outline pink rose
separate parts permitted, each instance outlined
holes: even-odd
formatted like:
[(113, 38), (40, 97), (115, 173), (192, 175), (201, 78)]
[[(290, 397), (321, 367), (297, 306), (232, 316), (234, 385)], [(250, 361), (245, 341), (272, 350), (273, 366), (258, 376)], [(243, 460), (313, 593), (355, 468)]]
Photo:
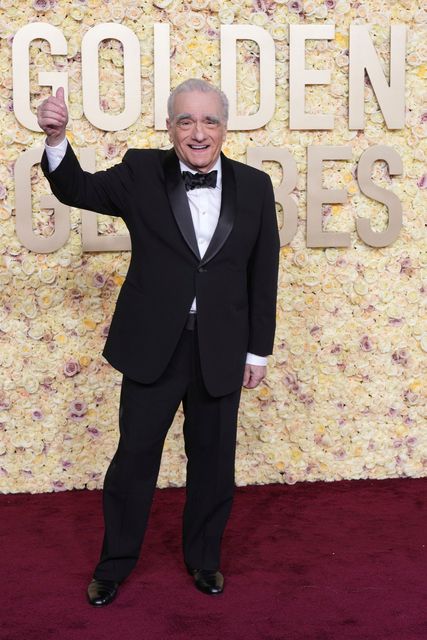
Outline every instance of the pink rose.
[(303, 404), (306, 406), (309, 406), (313, 404), (314, 400), (312, 396), (308, 394), (304, 393), (302, 393), (298, 396), (298, 400)]
[(82, 401), (76, 400), (71, 403), (70, 408), (68, 413), (68, 417), (74, 420), (79, 421), (83, 420), (86, 413), (88, 409), (87, 404)]
[(402, 257), (399, 261), (401, 265), (401, 267), (400, 272), (408, 275), (412, 275), (413, 273), (413, 269), (411, 259), (408, 255), (407, 257)]
[(65, 376), (68, 377), (72, 377), (78, 374), (81, 370), (80, 365), (78, 361), (74, 359), (69, 359), (65, 364), (63, 370)]
[(359, 344), (362, 351), (368, 352), (372, 350), (373, 349), (373, 345), (369, 337), (370, 336), (364, 335), (361, 339)]
[(69, 293), (70, 293), (71, 298), (74, 300), (80, 301), (83, 297), (83, 294), (81, 290), (77, 288), (72, 288)]
[(274, 0), (256, 0), (255, 5), (256, 3), (257, 10), (258, 8), (261, 12), (269, 14), (270, 16), (274, 11), (275, 7), (275, 3)]
[(106, 278), (103, 274), (98, 272), (93, 277), (93, 283), (96, 288), (102, 288), (105, 284), (107, 279)]
[(109, 331), (110, 327), (110, 324), (107, 324), (103, 326), (101, 332), (102, 337), (107, 338), (108, 336)]
[(347, 454), (346, 454), (345, 450), (341, 448), (334, 453), (334, 458), (337, 460), (343, 460), (345, 459)]
[(409, 355), (406, 349), (402, 348), (400, 348), (393, 352), (393, 353), (391, 357), (394, 362), (402, 366), (407, 366), (409, 358)]
[(322, 333), (322, 329), (320, 326), (316, 325), (312, 327), (309, 332), (312, 337), (316, 337), (316, 338), (320, 337)]
[(292, 391), (296, 393), (297, 392), (299, 391), (300, 387), (300, 386), (295, 375), (291, 373), (287, 373), (285, 376), (284, 381), (285, 385)]
[(34, 0), (33, 4), (33, 8), (37, 11), (46, 11), (50, 9), (51, 7), (50, 0)]
[(66, 487), (65, 487), (63, 482), (58, 480), (56, 482), (55, 480), (52, 484), (53, 489), (55, 492), (66, 491)]
[(410, 405), (414, 405), (417, 404), (419, 396), (411, 390), (409, 389), (408, 389), (404, 392), (403, 397), (406, 403)]
[(92, 437), (96, 438), (100, 437), (101, 433), (95, 426), (88, 426), (86, 430)]
[(118, 146), (112, 143), (107, 143), (105, 144), (104, 145), (104, 152), (105, 158), (110, 159), (112, 159), (118, 155), (119, 155), (120, 150)]
[(291, 0), (288, 2), (288, 6), (289, 10), (295, 13), (300, 13), (304, 10), (303, 9), (302, 3), (298, 0)]
[(49, 377), (47, 377), (43, 379), (43, 380), (40, 384), (41, 387), (48, 391), (52, 391), (52, 388), (53, 378)]

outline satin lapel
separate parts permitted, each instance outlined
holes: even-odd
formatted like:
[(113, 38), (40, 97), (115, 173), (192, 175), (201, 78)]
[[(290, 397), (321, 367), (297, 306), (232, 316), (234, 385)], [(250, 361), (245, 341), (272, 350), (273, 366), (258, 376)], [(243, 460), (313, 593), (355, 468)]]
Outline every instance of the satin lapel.
[(195, 234), (190, 208), (182, 177), (180, 172), (179, 161), (173, 149), (167, 152), (164, 164), (164, 170), (166, 182), (166, 189), (170, 204), (177, 224), (184, 239), (199, 261), (200, 255)]
[(220, 214), (216, 228), (210, 243), (202, 260), (201, 265), (205, 264), (213, 258), (220, 251), (230, 234), (233, 227), (236, 210), (236, 188), (234, 171), (231, 162), (221, 153), (222, 184), (221, 203)]

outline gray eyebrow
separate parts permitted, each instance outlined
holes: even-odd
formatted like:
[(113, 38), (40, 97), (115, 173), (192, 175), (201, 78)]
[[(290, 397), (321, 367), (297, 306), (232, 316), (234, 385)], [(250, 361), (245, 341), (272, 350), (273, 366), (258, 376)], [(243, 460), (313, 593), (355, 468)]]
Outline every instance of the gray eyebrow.
[[(193, 119), (193, 118), (192, 114), (188, 113), (181, 113), (176, 116), (175, 119), (177, 121), (184, 119)], [(214, 122), (219, 123), (221, 122), (221, 119), (217, 116), (207, 114), (209, 115), (204, 116), (205, 119), (208, 119)]]
[(210, 115), (206, 115), (206, 119), (208, 119), (214, 122), (219, 123), (221, 122), (221, 120), (218, 116)]

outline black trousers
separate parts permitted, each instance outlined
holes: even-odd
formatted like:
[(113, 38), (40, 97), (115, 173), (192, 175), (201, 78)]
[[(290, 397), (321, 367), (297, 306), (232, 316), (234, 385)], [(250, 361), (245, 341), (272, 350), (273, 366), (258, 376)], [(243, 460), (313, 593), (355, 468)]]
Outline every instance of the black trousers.
[(193, 568), (218, 569), (220, 565), (220, 546), (225, 527), (230, 514), (233, 499), (237, 417), (241, 388), (230, 394), (217, 398), (211, 397), (205, 389), (201, 372), (197, 338), (197, 328), (191, 320), (184, 331), (166, 371), (155, 383), (144, 385), (123, 376), (119, 415), (120, 437), (118, 447), (105, 476), (103, 494), (105, 531), (100, 560), (93, 577), (121, 581), (133, 570), (138, 559), (145, 532), (159, 470), (164, 441), (177, 409), (182, 401), (185, 418), (184, 425), (185, 450), (187, 457), (186, 500), (183, 516), (182, 540), (184, 563)]

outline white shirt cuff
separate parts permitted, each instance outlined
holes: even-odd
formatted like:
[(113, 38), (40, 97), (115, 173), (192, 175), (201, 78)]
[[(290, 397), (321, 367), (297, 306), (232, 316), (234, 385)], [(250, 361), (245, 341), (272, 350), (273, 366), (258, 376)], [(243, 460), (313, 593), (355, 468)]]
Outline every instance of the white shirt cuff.
[(66, 153), (68, 143), (67, 138), (63, 138), (65, 139), (55, 146), (50, 146), (45, 142), (45, 148), (49, 166), (49, 171), (52, 172), (58, 167)]
[(256, 355), (251, 353), (247, 353), (246, 362), (246, 364), (254, 365), (259, 366), (267, 366), (267, 357), (259, 356)]

